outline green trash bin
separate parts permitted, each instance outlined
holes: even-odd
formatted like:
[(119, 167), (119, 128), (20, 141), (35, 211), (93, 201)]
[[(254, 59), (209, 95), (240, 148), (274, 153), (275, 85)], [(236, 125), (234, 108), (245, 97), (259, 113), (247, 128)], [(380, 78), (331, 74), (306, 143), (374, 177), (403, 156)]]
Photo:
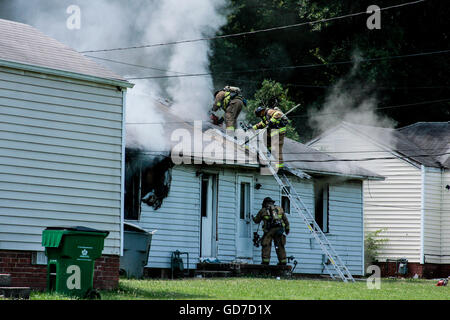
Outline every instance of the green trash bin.
[(48, 258), (47, 273), (47, 290), (61, 293), (82, 298), (99, 298), (99, 294), (93, 288), (93, 282), (94, 266), (95, 260), (101, 256), (104, 245), (104, 240), (108, 235), (110, 231), (104, 231), (78, 226), (76, 227), (49, 227), (44, 230), (42, 234), (42, 244), (45, 248), (45, 253)]

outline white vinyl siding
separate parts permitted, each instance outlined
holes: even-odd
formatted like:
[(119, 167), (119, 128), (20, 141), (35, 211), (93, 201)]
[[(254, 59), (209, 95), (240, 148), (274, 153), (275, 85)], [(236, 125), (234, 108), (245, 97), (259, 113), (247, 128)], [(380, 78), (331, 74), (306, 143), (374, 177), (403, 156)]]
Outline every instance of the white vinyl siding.
[[(172, 168), (172, 182), (168, 197), (164, 199), (161, 208), (156, 211), (144, 204), (142, 205), (141, 218), (137, 223), (147, 231), (158, 230), (153, 236), (147, 268), (170, 268), (170, 258), (173, 251), (189, 252), (190, 268), (194, 268), (198, 261), (200, 249), (200, 178), (196, 175), (197, 167), (181, 165)], [(248, 170), (207, 168), (207, 170), (217, 170), (218, 180), (218, 248), (217, 257), (221, 263), (229, 263), (236, 260), (237, 220), (238, 201), (236, 187), (239, 176), (253, 177), (253, 185), (261, 184), (260, 190), (254, 189), (253, 210), (252, 214), (256, 215), (264, 198), (270, 196), (275, 200), (278, 206), (282, 200), (280, 188), (272, 176), (262, 176), (257, 172)], [(330, 184), (330, 239), (343, 259), (348, 265), (353, 274), (362, 276), (363, 262), (362, 196), (361, 182), (344, 182)], [(288, 216), (291, 226), (291, 232), (288, 236), (286, 249), (288, 257), (292, 255), (300, 262), (295, 271), (309, 274), (326, 273), (322, 267), (322, 252), (299, 216), (295, 214), (291, 205), (292, 213)], [(313, 181), (292, 178), (292, 182), (308, 208), (314, 212)], [(261, 248), (253, 247), (253, 263), (261, 263)], [(272, 247), (271, 264), (278, 263), (275, 251)], [(251, 234), (257, 230), (258, 226), (251, 222)], [(260, 225), (259, 234), (263, 233)], [(181, 256), (185, 262), (185, 256)]]
[[(172, 179), (169, 194), (163, 201), (162, 206), (157, 210), (141, 202), (141, 216), (137, 224), (144, 229), (150, 232), (157, 230), (152, 239), (150, 252), (147, 267), (154, 268), (170, 268), (170, 259), (173, 251), (189, 252), (190, 268), (194, 268), (198, 260), (200, 252), (200, 195), (201, 189), (200, 178), (196, 176), (196, 171), (194, 166), (175, 166), (172, 170)], [(184, 262), (187, 263), (185, 255), (182, 255)]]
[(19, 250), (42, 251), (41, 240), (42, 231), (49, 226), (82, 226), (111, 231), (105, 242), (104, 254), (120, 254), (122, 142), (122, 125), (123, 93), (114, 87), (1, 67), (0, 72), (0, 250)]
[(380, 238), (389, 240), (380, 251), (379, 260), (405, 258), (410, 262), (420, 262), (421, 232), (421, 168), (397, 157), (391, 152), (369, 140), (344, 128), (339, 128), (331, 134), (322, 137), (311, 145), (315, 149), (327, 152), (340, 159), (350, 159), (385, 158), (376, 160), (355, 161), (356, 165), (376, 173), (386, 178), (384, 181), (364, 181), (364, 210), (365, 232), (372, 232), (381, 229), (387, 230), (380, 234)]
[(441, 188), (442, 192), (442, 204), (441, 227), (441, 237), (442, 235), (441, 244), (442, 245), (441, 254), (442, 256), (441, 263), (446, 264), (450, 264), (450, 190), (445, 188), (448, 184), (450, 187), (450, 170), (446, 169), (443, 173), (442, 178), (442, 184)]
[(425, 166), (424, 171), (424, 247), (425, 263), (441, 263), (441, 214), (442, 180), (441, 170), (437, 168), (426, 168)]

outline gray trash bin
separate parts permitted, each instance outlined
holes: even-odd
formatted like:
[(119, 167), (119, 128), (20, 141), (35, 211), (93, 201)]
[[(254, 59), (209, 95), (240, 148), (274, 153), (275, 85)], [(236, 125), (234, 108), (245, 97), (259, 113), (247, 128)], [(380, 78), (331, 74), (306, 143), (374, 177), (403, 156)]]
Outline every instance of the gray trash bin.
[(152, 234), (137, 226), (129, 223), (124, 223), (124, 244), (123, 255), (120, 259), (120, 267), (121, 273), (123, 273), (129, 278), (134, 278), (139, 279), (143, 277), (144, 266), (147, 265), (150, 248), (151, 244)]

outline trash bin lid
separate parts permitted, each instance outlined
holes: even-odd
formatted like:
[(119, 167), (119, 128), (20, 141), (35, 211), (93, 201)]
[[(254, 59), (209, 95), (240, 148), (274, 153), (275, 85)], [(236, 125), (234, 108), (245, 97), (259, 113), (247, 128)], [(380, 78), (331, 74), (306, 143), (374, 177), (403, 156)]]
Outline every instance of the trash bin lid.
[(124, 222), (124, 231), (131, 231), (144, 233), (148, 233), (147, 231), (140, 227), (136, 225), (126, 222)]
[(100, 230), (82, 226), (54, 226), (50, 227), (47, 227), (46, 230), (64, 230), (73, 231), (86, 232), (90, 232), (105, 233), (109, 234), (109, 231)]
[(42, 235), (42, 245), (45, 247), (59, 247), (64, 234), (65, 235), (73, 233), (74, 234), (78, 232), (83, 233), (95, 233), (102, 234), (105, 238), (109, 235), (110, 231), (99, 230), (91, 228), (80, 226), (53, 226), (51, 227), (47, 227), (44, 231)]

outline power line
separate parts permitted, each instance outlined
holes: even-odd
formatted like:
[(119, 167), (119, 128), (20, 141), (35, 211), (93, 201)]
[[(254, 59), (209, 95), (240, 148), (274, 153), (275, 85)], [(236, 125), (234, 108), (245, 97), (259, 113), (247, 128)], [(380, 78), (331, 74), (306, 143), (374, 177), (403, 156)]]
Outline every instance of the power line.
[[(450, 155), (450, 152), (444, 152), (446, 153), (432, 154), (419, 154), (408, 156), (398, 156), (380, 157), (376, 157), (353, 159), (338, 159), (338, 158), (318, 160), (316, 159), (292, 159), (290, 160), (284, 159), (285, 164), (286, 163), (300, 162), (313, 163), (340, 162), (360, 162), (380, 160), (408, 159), (412, 157), (419, 157), (423, 158), (432, 157), (436, 157), (446, 155)], [(141, 151), (140, 154), (155, 155), (162, 155), (163, 152), (171, 153), (173, 151), (163, 150), (155, 150), (153, 151)], [(187, 156), (198, 156), (206, 154), (204, 151), (191, 151), (187, 154), (180, 155), (181, 158)], [(311, 154), (317, 154), (317, 152), (313, 152), (309, 153), (308, 152), (300, 153), (283, 153), (284, 154), (297, 154), (302, 155)], [(329, 152), (322, 152), (322, 154), (326, 154)], [(179, 153), (184, 150), (179, 150), (178, 154)], [(240, 159), (232, 159), (238, 161)], [(226, 158), (220, 160), (227, 160)], [(223, 155), (227, 155), (224, 152)]]
[[(295, 155), (302, 155), (333, 154), (343, 154), (376, 153), (385, 153), (390, 151), (382, 150), (372, 150), (350, 151), (322, 151), (316, 150), (318, 151), (295, 152), (283, 152), (284, 155), (288, 154)], [(446, 151), (443, 155), (448, 154), (450, 148), (442, 148), (420, 148), (420, 151), (424, 152), (425, 151), (435, 151), (439, 150)], [(153, 151), (140, 151), (140, 153), (147, 153), (152, 154), (154, 153), (162, 155), (161, 152), (165, 152), (169, 153), (172, 151), (151, 150)], [(408, 151), (417, 151), (417, 149), (403, 149), (401, 150), (392, 150), (395, 151), (405, 152)], [(198, 154), (203, 153), (203, 151), (198, 152), (191, 152)], [(412, 157), (417, 156), (425, 156), (423, 155), (411, 155)], [(356, 161), (351, 159), (343, 160), (348, 161)], [(437, 156), (435, 155), (428, 155), (426, 156)], [(303, 161), (301, 160), (294, 160), (297, 161)]]
[[(231, 34), (218, 36), (200, 38), (196, 39), (183, 40), (168, 42), (126, 47), (94, 50), (82, 51), (80, 53), (108, 52), (115, 51), (121, 51), (135, 49), (139, 49), (156, 47), (169, 45), (173, 45), (185, 43), (190, 43), (204, 41), (208, 41), (217, 39), (221, 39), (251, 35), (279, 30), (283, 30), (291, 28), (303, 26), (307, 25), (311, 25), (338, 20), (357, 16), (367, 14), (367, 11), (363, 11), (361, 12), (353, 13), (335, 17), (322, 19), (314, 21), (305, 22), (294, 24), (282, 26), (250, 31)], [(424, 0), (419, 0), (417, 1), (409, 2), (405, 3), (382, 8), (381, 7), (379, 11), (387, 10), (416, 4), (421, 3), (426, 1)]]
[[(296, 69), (309, 68), (322, 67), (334, 65), (338, 65), (358, 63), (381, 61), (385, 60), (396, 59), (411, 57), (416, 57), (437, 54), (449, 53), (450, 49), (444, 50), (434, 51), (392, 56), (372, 58), (356, 60), (351, 60), (332, 62), (321, 64), (294, 65), (290, 66), (282, 66), (270, 68), (251, 69), (235, 71), (230, 71), (218, 72), (216, 73), (225, 74), (248, 73), (262, 72), (278, 70), (285, 70)], [(172, 75), (154, 76), (134, 77), (126, 78), (126, 80), (135, 80), (156, 79), (173, 78), (188, 77), (209, 76), (215, 74), (212, 72), (207, 72), (205, 73), (196, 73), (184, 74)]]
[[(431, 104), (441, 102), (450, 102), (450, 98), (446, 99), (428, 101), (425, 101), (414, 103), (398, 105), (375, 108), (373, 109), (375, 110), (388, 109), (397, 108), (401, 108), (409, 106), (414, 106), (418, 105)], [(173, 123), (180, 123), (189, 124), (192, 122), (198, 121), (205, 122), (209, 122), (209, 120), (194, 120), (190, 121), (173, 121), (151, 122), (127, 122), (126, 125), (159, 125)], [(333, 115), (338, 114), (342, 114), (342, 112), (338, 112), (334, 113), (326, 113), (320, 114), (317, 116)], [(289, 118), (291, 118), (310, 117), (307, 115), (299, 115), (295, 116), (289, 116)]]
[(84, 55), (87, 57), (91, 58), (105, 61), (113, 63), (119, 64), (136, 67), (145, 69), (149, 69), (164, 72), (168, 72), (180, 74), (187, 75), (187, 73), (180, 72), (168, 70), (156, 67), (140, 65), (111, 59), (100, 57), (93, 56), (89, 55)]
[[(400, 108), (409, 106), (413, 106), (427, 104), (432, 104), (442, 102), (450, 102), (450, 99), (443, 99), (439, 100), (425, 101), (421, 102), (413, 103), (398, 105), (382, 107), (374, 108), (374, 110), (380, 110), (387, 109)], [(332, 113), (324, 113), (318, 115), (320, 116), (342, 114), (342, 112), (336, 112)], [(310, 117), (307, 115), (292, 115), (294, 116), (289, 116), (289, 118), (299, 118)]]
[[(184, 75), (189, 75), (188, 73), (170, 70), (164, 69), (157, 67), (142, 65), (134, 64), (122, 61), (88, 55), (86, 57), (105, 61), (118, 64), (140, 68), (154, 70), (162, 72), (167, 72), (179, 74)], [(392, 86), (388, 87), (384, 86), (380, 86), (375, 88), (378, 89), (393, 90), (397, 89), (401, 90), (412, 89), (450, 89), (450, 86), (408, 86), (398, 87)], [(286, 86), (300, 87), (305, 88), (318, 88), (327, 89), (333, 87), (332, 85), (319, 85), (303, 84), (289, 83), (285, 83)], [(236, 79), (219, 77), (215, 77), (216, 79), (237, 82), (243, 82), (259, 84), (262, 82), (248, 79)], [(211, 75), (214, 73), (203, 74), (206, 75)]]

